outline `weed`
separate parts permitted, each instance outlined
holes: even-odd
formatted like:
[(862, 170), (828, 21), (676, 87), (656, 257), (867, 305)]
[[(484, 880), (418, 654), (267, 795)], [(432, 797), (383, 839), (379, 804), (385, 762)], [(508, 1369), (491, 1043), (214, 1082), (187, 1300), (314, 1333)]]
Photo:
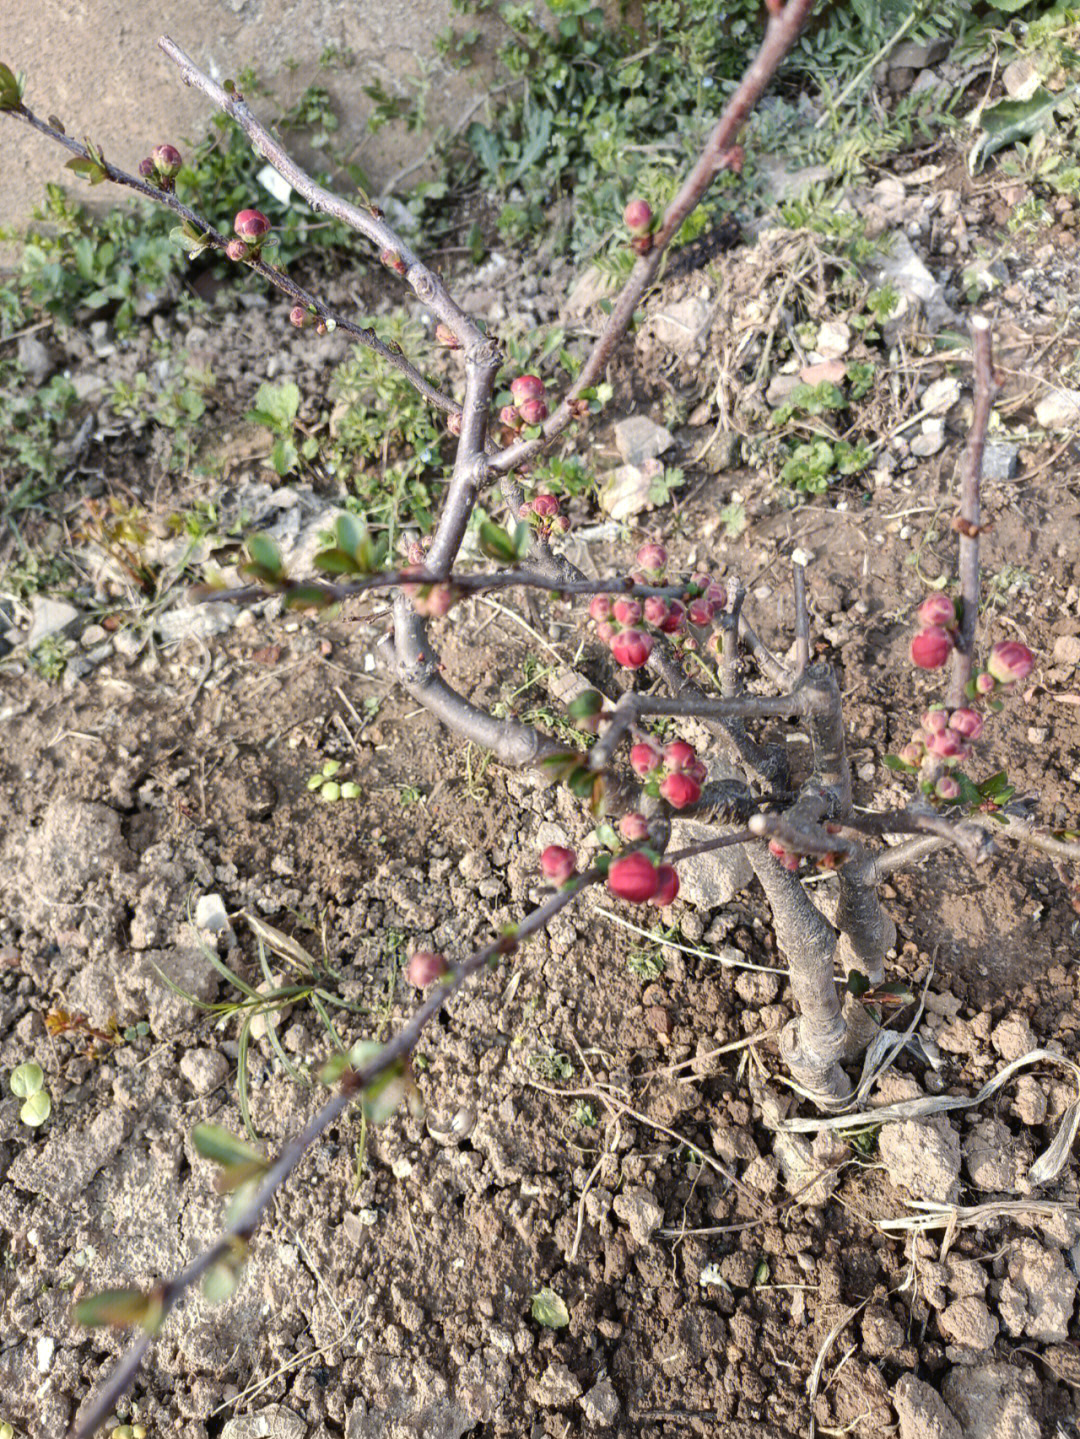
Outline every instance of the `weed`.
[(658, 948), (654, 946), (639, 946), (631, 949), (627, 961), (627, 966), (631, 973), (644, 983), (650, 983), (660, 978), (666, 967), (665, 962)]
[(584, 1128), (595, 1128), (599, 1122), (599, 1118), (595, 1109), (592, 1104), (586, 1101), (579, 1101), (575, 1107), (573, 1116), (575, 1123)]
[(569, 1056), (552, 1048), (545, 1048), (534, 1051), (529, 1057), (529, 1066), (543, 1078), (551, 1082), (565, 1083), (573, 1077), (573, 1063)]
[(36, 1128), (46, 1122), (51, 1112), (52, 1104), (51, 1097), (44, 1085), (44, 1075), (39, 1065), (31, 1061), (18, 1065), (9, 1076), (9, 1086), (14, 1096), (24, 1101), (19, 1111), (19, 1119), (25, 1125)]
[(72, 642), (60, 636), (53, 635), (45, 637), (29, 654), (29, 665), (43, 679), (50, 682), (58, 682), (66, 669), (67, 662), (74, 648)]

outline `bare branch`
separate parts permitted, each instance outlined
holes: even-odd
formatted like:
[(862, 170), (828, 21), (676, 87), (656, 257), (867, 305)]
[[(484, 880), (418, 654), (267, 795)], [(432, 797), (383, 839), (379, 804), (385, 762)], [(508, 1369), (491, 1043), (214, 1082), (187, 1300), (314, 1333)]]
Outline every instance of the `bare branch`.
[(801, 563), (795, 562), (792, 567), (794, 591), (796, 648), (795, 653), (795, 664), (796, 678), (801, 677), (808, 665), (810, 652), (809, 619), (807, 600), (805, 566)]
[(960, 511), (953, 525), (959, 532), (959, 569), (963, 610), (959, 632), (955, 638), (946, 708), (961, 708), (966, 702), (964, 688), (972, 678), (975, 638), (980, 598), (979, 539), (981, 531), (980, 492), (985, 441), (990, 415), (997, 390), (992, 367), (992, 335), (989, 321), (981, 315), (971, 319), (974, 369), (974, 408), (968, 440), (960, 465), (961, 486)]

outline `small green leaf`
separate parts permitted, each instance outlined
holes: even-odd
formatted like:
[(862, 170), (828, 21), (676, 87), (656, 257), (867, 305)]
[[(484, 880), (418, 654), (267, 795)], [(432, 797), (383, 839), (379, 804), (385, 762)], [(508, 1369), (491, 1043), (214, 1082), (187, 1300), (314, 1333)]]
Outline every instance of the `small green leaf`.
[(40, 1090), (26, 1099), (20, 1110), (19, 1116), (22, 1123), (30, 1127), (38, 1127), (48, 1119), (51, 1112), (52, 1102), (49, 1093), (45, 1090)]
[(228, 1263), (220, 1262), (208, 1270), (203, 1280), (202, 1289), (205, 1298), (212, 1303), (223, 1302), (232, 1296), (238, 1286), (240, 1276)]
[(341, 785), (341, 797), (344, 799), (355, 799), (360, 797), (361, 791), (359, 784), (353, 781), (348, 781)]
[(342, 769), (342, 761), (331, 759), (324, 762), (322, 769), (322, 774), (330, 779)]
[(334, 530), (338, 548), (350, 555), (355, 556), (360, 545), (367, 534), (366, 527), (362, 526), (352, 514), (346, 513), (336, 519)]
[(334, 781), (327, 781), (322, 787), (320, 791), (320, 798), (326, 802), (334, 802), (341, 798), (341, 792), (340, 785)]
[(307, 790), (315, 790), (320, 788), (324, 781), (322, 774), (317, 774), (310, 776), (307, 782)]
[(229, 1192), (267, 1171), (268, 1162), (259, 1151), (221, 1126), (209, 1124), (195, 1126), (192, 1132), (192, 1140), (199, 1155), (218, 1165), (220, 1170), (216, 1183), (220, 1192)]
[(614, 829), (608, 822), (599, 826), (596, 832), (599, 842), (610, 851), (617, 851), (621, 846), (619, 837)]
[(314, 560), (316, 567), (326, 573), (335, 574), (354, 574), (362, 572), (353, 552), (344, 548), (335, 547), (317, 553)]
[(23, 77), (15, 75), (7, 65), (0, 63), (0, 111), (16, 109), (20, 105), (24, 86)]
[(160, 1302), (154, 1297), (136, 1289), (117, 1289), (103, 1291), (95, 1295), (89, 1296), (76, 1304), (73, 1311), (76, 1322), (86, 1327), (123, 1327), (146, 1322), (156, 1309), (160, 1312)]
[(42, 1090), (44, 1082), (44, 1075), (40, 1066), (34, 1062), (30, 1061), (19, 1065), (13, 1070), (9, 1080), (9, 1086), (13, 1094), (17, 1097), (26, 1099)]
[(280, 551), (276, 543), (265, 534), (257, 534), (247, 538), (246, 547), (251, 560), (251, 567), (259, 573), (260, 577), (277, 580), (284, 577), (284, 567)]
[(903, 773), (913, 773), (917, 772), (917, 767), (901, 759), (897, 755), (888, 754), (882, 757), (882, 762), (886, 768), (894, 772)]
[(292, 608), (326, 610), (339, 602), (315, 584), (294, 584), (288, 589), (284, 596), (285, 607)]
[(272, 465), (279, 477), (283, 477), (290, 473), (296, 468), (299, 458), (297, 447), (291, 438), (280, 437), (274, 441), (270, 458)]
[(481, 519), (479, 526), (479, 542), (481, 550), (486, 556), (502, 563), (514, 564), (519, 558), (516, 540), (503, 529), (486, 517)]
[(770, 1275), (770, 1270), (767, 1260), (761, 1259), (755, 1269), (753, 1280), (753, 1284), (755, 1287), (763, 1285), (768, 1282)]
[(531, 1315), (534, 1320), (545, 1327), (555, 1329), (567, 1327), (570, 1321), (569, 1311), (563, 1299), (551, 1288), (545, 1287), (533, 1295), (531, 1303)]
[(568, 715), (575, 720), (590, 718), (601, 712), (604, 701), (601, 694), (591, 689), (581, 694), (568, 705)]
[(868, 991), (871, 987), (868, 977), (859, 970), (850, 970), (847, 976), (846, 985), (847, 991), (857, 998)]

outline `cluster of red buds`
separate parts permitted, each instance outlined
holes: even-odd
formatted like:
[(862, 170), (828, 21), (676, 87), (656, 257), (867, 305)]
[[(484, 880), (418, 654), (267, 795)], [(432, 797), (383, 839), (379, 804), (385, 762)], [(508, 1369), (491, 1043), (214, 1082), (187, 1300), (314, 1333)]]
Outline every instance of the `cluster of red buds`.
[[(641, 668), (647, 661), (655, 643), (649, 628), (669, 636), (678, 649), (694, 650), (699, 642), (687, 627), (707, 627), (728, 602), (726, 587), (706, 574), (698, 573), (692, 576), (683, 600), (650, 595), (643, 602), (631, 597), (613, 598), (605, 594), (594, 595), (589, 607), (590, 618), (596, 623), (598, 636), (606, 644), (619, 666), (630, 669)], [(667, 551), (658, 542), (646, 542), (636, 553), (637, 568), (629, 576), (635, 584), (658, 585), (663, 582), (667, 561)]]
[(407, 272), (408, 267), (399, 253), (395, 250), (388, 248), (380, 252), (380, 259), (383, 264), (399, 275), (404, 276)]
[(540, 424), (549, 416), (545, 396), (545, 382), (537, 375), (521, 375), (514, 379), (510, 387), (512, 404), (503, 406), (500, 412), (500, 419), (505, 429), (515, 434), (524, 426), (535, 426)]
[(645, 781), (645, 792), (663, 797), (674, 809), (680, 810), (696, 804), (700, 798), (706, 775), (705, 765), (697, 756), (693, 746), (682, 740), (673, 741), (661, 747), (648, 739), (634, 744), (630, 751), (630, 764), (636, 774)]
[(229, 259), (237, 262), (258, 258), (265, 240), (272, 228), (267, 216), (256, 210), (244, 210), (235, 215), (234, 224), (235, 238), (229, 241), (226, 247), (226, 253)]
[(651, 207), (647, 201), (641, 198), (634, 198), (629, 201), (623, 212), (623, 220), (631, 236), (631, 247), (640, 255), (648, 254), (653, 246), (652, 232), (654, 219)]
[(613, 860), (608, 868), (607, 883), (610, 892), (617, 897), (635, 903), (650, 903), (659, 909), (671, 904), (677, 896), (679, 888), (678, 876), (673, 866), (656, 860), (641, 850), (628, 853)]
[(565, 535), (570, 529), (570, 519), (561, 513), (559, 499), (551, 493), (541, 492), (531, 500), (523, 502), (518, 511), (519, 518), (528, 522), (541, 538), (548, 539), (553, 534)]
[[(921, 626), (912, 639), (909, 653), (915, 667), (930, 670), (941, 668), (948, 661), (955, 644), (960, 622), (954, 602), (946, 593), (938, 592), (927, 597), (919, 607), (918, 616)], [(1007, 687), (1025, 678), (1034, 666), (1034, 654), (1018, 641), (1001, 641), (992, 647), (985, 671), (974, 677), (972, 698), (992, 696), (999, 687)]]
[(175, 179), (182, 166), (182, 155), (172, 144), (162, 144), (155, 147), (149, 157), (145, 158), (139, 163), (138, 170), (139, 176), (156, 184), (159, 189), (165, 192), (173, 192)]
[[(404, 582), (401, 586), (402, 591), (412, 599), (413, 607), (420, 616), (427, 618), (439, 618), (445, 616), (462, 596), (462, 591), (454, 585), (444, 582), (433, 582), (417, 584)], [(422, 563), (408, 565), (401, 573), (405, 574), (423, 573), (424, 567)]]
[(296, 305), (291, 310), (289, 314), (290, 323), (298, 329), (313, 327), (316, 334), (323, 335), (336, 327), (336, 323), (332, 318), (328, 319), (318, 314), (316, 310), (300, 305)]

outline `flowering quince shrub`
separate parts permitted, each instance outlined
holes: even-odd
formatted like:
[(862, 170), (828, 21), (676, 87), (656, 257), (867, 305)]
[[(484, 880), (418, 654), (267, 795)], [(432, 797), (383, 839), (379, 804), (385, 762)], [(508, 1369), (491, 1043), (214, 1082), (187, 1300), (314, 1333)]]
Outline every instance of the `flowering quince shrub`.
[[(159, 43), (182, 76), (238, 125), (299, 198), (367, 237), (391, 284), (409, 288), (431, 317), (434, 343), (458, 355), (458, 394), (439, 390), (401, 350), (271, 265), (274, 237), (265, 215), (249, 207), (230, 217), (225, 231), (177, 200), (173, 182), (183, 160), (172, 144), (157, 144), (133, 176), (24, 105), (22, 79), (0, 63), (0, 112), (69, 150), (76, 173), (127, 187), (177, 213), (176, 240), (193, 256), (212, 249), (253, 270), (285, 296), (282, 322), (317, 337), (339, 328), (404, 376), (441, 415), (458, 444), (434, 535), (394, 556), (354, 516), (341, 517), (311, 576), (290, 576), (272, 540), (251, 535), (237, 586), (204, 589), (203, 599), (254, 600), (276, 592), (288, 606), (319, 612), (362, 594), (391, 595), (392, 619), (378, 652), (389, 674), (453, 734), (485, 747), (505, 766), (539, 766), (586, 805), (596, 826), (588, 863), (567, 846), (549, 845), (537, 859), (550, 893), (538, 907), (465, 958), (418, 949), (407, 961), (406, 978), (423, 997), (408, 1023), (386, 1042), (362, 1040), (323, 1066), (327, 1102), (273, 1161), (216, 1126), (199, 1126), (192, 1139), (233, 1198), (221, 1236), (180, 1272), (147, 1292), (117, 1289), (82, 1301), (76, 1313), (84, 1324), (140, 1325), (145, 1332), (80, 1413), (75, 1439), (91, 1435), (115, 1408), (160, 1326), (193, 1283), (220, 1297), (236, 1286), (259, 1221), (308, 1148), (354, 1103), (374, 1123), (418, 1099), (409, 1059), (426, 1025), (470, 979), (507, 960), (588, 887), (602, 885), (619, 904), (665, 908), (678, 900), (680, 863), (740, 845), (771, 909), (777, 948), (788, 967), (795, 1013), (780, 1035), (780, 1057), (810, 1102), (841, 1110), (853, 1092), (849, 1071), (874, 1033), (875, 1021), (856, 997), (881, 984), (897, 931), (878, 894), (889, 876), (949, 846), (977, 866), (1005, 843), (1024, 843), (1060, 859), (1076, 861), (1080, 847), (1035, 825), (1001, 771), (976, 778), (997, 717), (1037, 662), (1018, 640), (993, 642), (979, 665), (980, 460), (995, 391), (989, 324), (972, 321), (974, 416), (961, 470), (956, 594), (934, 593), (919, 606), (908, 675), (949, 673), (943, 694), (931, 699), (911, 740), (884, 762), (911, 784), (905, 803), (893, 810), (854, 809), (838, 676), (812, 647), (804, 570), (793, 567), (794, 636), (786, 659), (770, 650), (744, 612), (745, 589), (736, 575), (678, 574), (658, 539), (639, 546), (627, 574), (589, 579), (556, 547), (570, 527), (557, 496), (535, 482), (533, 463), (555, 440), (596, 411), (601, 377), (672, 240), (719, 170), (741, 171), (740, 129), (813, 8), (813, 0), (768, 0), (762, 48), (663, 214), (632, 196), (621, 218), (634, 265), (573, 385), (557, 398), (540, 374), (520, 374), (499, 394), (500, 350), (375, 205), (341, 199), (307, 177), (254, 115), (234, 84), (218, 85), (167, 38)], [(433, 622), (446, 623), (464, 595), (522, 587), (573, 599), (593, 646), (586, 664), (594, 678), (568, 707), (581, 741), (572, 745), (523, 722), (487, 713), (456, 689), (440, 664)], [(796, 775), (786, 747), (768, 738), (778, 719), (800, 726), (808, 763)], [(670, 847), (674, 816), (707, 818), (708, 837), (681, 851)], [(835, 870), (836, 909), (827, 920), (803, 879)], [(723, 772), (677, 729), (691, 719), (716, 742)], [(484, 561), (476, 569), (458, 562), (470, 528)]]

